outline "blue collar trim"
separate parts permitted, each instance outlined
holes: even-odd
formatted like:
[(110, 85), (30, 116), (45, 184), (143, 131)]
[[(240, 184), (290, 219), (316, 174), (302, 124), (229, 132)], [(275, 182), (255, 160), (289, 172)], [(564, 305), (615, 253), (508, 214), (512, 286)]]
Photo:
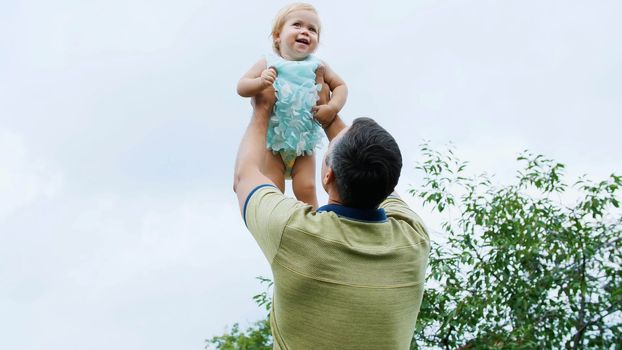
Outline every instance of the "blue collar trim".
[(373, 209), (365, 209), (349, 207), (344, 206), (335, 204), (327, 204), (317, 209), (317, 212), (334, 212), (339, 216), (361, 221), (374, 222), (383, 222), (387, 220), (387, 216), (383, 208)]

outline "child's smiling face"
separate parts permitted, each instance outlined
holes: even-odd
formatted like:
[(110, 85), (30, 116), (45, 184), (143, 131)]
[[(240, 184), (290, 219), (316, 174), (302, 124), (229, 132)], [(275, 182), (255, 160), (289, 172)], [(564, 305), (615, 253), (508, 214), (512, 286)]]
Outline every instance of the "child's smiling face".
[(315, 12), (307, 10), (298, 10), (290, 13), (287, 18), (276, 39), (279, 44), (281, 57), (290, 60), (303, 60), (316, 50), (319, 40), (319, 18)]

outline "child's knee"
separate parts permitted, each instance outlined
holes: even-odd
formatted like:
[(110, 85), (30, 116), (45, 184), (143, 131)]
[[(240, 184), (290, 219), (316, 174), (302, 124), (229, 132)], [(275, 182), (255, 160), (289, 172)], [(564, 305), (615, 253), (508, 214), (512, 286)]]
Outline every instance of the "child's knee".
[[(292, 181), (292, 186), (294, 194), (297, 199), (311, 205), (315, 209), (318, 207), (316, 190), (315, 179), (315, 175), (312, 167), (308, 168), (304, 168), (306, 171), (301, 171), (295, 172)], [(296, 169), (300, 170), (301, 168)]]
[(307, 181), (293, 185), (294, 196), (295, 195), (297, 199), (310, 205), (316, 210), (318, 206), (317, 197), (315, 186), (315, 183), (312, 181)]
[(316, 188), (315, 182), (313, 178), (298, 178), (294, 180), (292, 185), (295, 195), (298, 197), (299, 194), (307, 194), (311, 193), (315, 194)]
[(265, 174), (266, 177), (270, 179), (277, 188), (283, 193), (285, 192), (285, 180), (282, 174), (277, 173), (274, 173), (270, 174)]

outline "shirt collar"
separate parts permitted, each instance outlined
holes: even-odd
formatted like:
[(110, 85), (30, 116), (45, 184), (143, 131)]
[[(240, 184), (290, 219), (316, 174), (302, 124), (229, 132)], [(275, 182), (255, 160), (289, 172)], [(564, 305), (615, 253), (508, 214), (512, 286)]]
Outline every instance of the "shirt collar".
[(387, 216), (383, 208), (373, 209), (365, 209), (350, 207), (345, 206), (336, 204), (327, 204), (317, 209), (317, 212), (334, 212), (339, 216), (361, 221), (374, 222), (383, 222), (387, 220)]

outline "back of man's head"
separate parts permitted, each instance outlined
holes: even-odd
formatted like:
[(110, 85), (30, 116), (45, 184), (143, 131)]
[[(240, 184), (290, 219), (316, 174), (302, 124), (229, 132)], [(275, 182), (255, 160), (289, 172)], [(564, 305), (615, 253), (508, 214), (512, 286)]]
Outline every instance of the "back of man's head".
[(342, 204), (346, 206), (361, 208), (376, 208), (394, 189), (398, 181), (402, 165), (402, 159), (400, 150), (394, 138), (371, 118), (357, 118), (334, 147), (330, 155), (329, 164), (333, 170), (337, 188)]

